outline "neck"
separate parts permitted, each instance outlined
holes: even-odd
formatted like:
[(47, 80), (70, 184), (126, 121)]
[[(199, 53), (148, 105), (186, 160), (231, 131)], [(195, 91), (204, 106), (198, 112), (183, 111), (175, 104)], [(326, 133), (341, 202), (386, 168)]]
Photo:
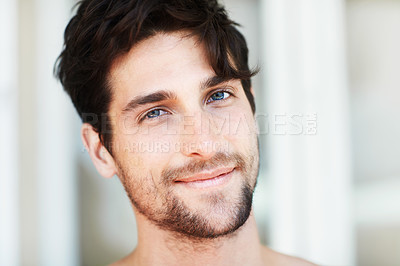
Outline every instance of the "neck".
[(134, 252), (125, 259), (127, 263), (140, 266), (143, 265), (262, 265), (262, 247), (259, 241), (258, 234), (253, 212), (252, 213), (244, 225), (235, 232), (227, 236), (220, 237), (215, 239), (195, 240), (177, 236), (175, 233), (163, 230), (150, 223), (147, 219), (139, 214), (136, 214), (138, 229), (138, 244)]

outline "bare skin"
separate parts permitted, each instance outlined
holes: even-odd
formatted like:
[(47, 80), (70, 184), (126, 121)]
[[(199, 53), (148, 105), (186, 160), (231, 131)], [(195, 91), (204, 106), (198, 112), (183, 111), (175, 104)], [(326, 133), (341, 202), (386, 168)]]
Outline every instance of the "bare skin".
[(237, 231), (233, 235), (214, 240), (206, 240), (202, 242), (190, 243), (190, 241), (184, 239), (180, 239), (169, 232), (161, 230), (147, 221), (147, 219), (139, 214), (137, 217), (138, 225), (138, 244), (135, 250), (131, 254), (111, 265), (116, 266), (132, 265), (139, 266), (163, 265), (167, 266), (171, 265), (182, 265), (201, 266), (206, 265), (237, 266), (249, 265), (253, 266), (262, 265), (272, 265), (309, 266), (316, 265), (302, 259), (282, 254), (274, 251), (260, 244), (256, 224), (252, 213), (247, 222)]

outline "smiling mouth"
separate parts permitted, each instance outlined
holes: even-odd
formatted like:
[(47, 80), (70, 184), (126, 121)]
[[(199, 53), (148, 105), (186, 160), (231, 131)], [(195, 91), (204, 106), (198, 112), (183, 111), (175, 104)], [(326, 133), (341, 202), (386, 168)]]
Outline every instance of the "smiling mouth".
[(196, 188), (205, 188), (207, 187), (221, 185), (225, 183), (229, 180), (233, 173), (235, 169), (234, 167), (229, 167), (231, 168), (220, 168), (210, 171), (205, 171), (188, 177), (180, 178), (174, 181), (176, 182), (176, 183), (185, 185)]

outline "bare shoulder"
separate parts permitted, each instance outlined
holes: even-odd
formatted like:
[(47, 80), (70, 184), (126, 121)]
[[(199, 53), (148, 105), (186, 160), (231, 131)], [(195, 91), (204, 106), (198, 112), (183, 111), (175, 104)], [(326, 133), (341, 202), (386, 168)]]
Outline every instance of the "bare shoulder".
[(262, 247), (263, 251), (263, 258), (266, 266), (267, 265), (280, 265), (284, 266), (288, 265), (293, 266), (316, 266), (317, 264), (312, 263), (303, 259), (296, 257), (283, 254), (275, 251), (264, 246)]

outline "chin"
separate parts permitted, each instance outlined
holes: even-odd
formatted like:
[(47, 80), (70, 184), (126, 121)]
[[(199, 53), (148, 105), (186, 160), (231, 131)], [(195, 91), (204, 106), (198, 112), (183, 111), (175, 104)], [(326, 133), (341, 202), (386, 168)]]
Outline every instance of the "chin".
[(195, 238), (212, 239), (231, 234), (240, 228), (249, 218), (252, 207), (252, 201), (254, 188), (244, 184), (239, 192), (240, 196), (233, 199), (226, 197), (221, 193), (209, 195), (207, 206), (201, 210), (191, 211), (184, 202), (175, 197), (170, 203), (173, 205), (168, 206), (169, 211), (164, 220), (158, 222), (158, 226), (168, 230), (176, 232), (190, 238)]

